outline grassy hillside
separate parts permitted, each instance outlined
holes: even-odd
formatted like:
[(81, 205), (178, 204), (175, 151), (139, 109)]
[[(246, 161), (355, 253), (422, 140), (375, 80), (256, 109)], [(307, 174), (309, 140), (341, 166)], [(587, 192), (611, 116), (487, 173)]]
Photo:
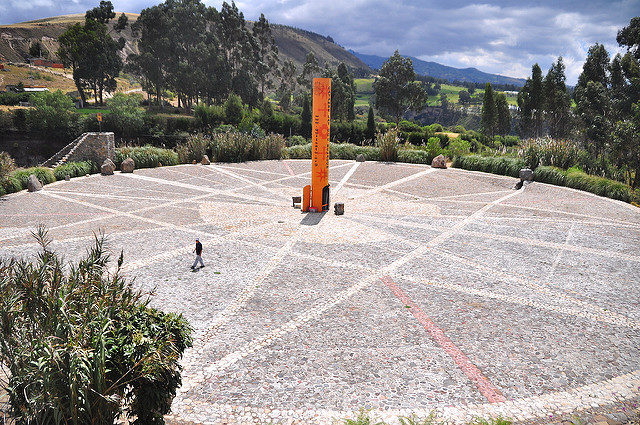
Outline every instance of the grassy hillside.
[[(356, 106), (365, 106), (369, 104), (369, 99), (375, 93), (373, 88), (374, 78), (355, 79), (357, 89), (356, 100)], [(463, 86), (457, 86), (449, 84), (443, 84), (441, 87), (440, 94), (435, 95), (429, 96), (427, 104), (430, 106), (440, 106), (440, 95), (441, 94), (445, 94), (449, 102), (454, 104), (458, 104), (459, 96), (459, 92), (467, 88)], [(507, 96), (507, 100), (510, 105), (517, 105), (517, 96), (508, 94)], [(485, 91), (481, 89), (475, 89), (474, 98)]]

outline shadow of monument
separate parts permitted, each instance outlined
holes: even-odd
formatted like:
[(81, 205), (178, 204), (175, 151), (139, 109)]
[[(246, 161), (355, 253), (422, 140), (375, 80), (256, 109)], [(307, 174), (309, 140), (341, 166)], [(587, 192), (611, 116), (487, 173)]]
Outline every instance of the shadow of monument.
[(311, 226), (319, 224), (323, 217), (326, 215), (327, 211), (324, 211), (320, 213), (306, 213), (304, 217), (301, 221), (300, 224), (302, 225)]

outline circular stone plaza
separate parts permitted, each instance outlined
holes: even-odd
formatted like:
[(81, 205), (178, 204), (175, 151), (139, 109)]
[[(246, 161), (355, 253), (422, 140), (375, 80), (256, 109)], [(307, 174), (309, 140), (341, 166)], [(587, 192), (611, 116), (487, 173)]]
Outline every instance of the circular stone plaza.
[[(460, 423), (472, 417), (509, 417), (526, 423), (628, 403), (640, 398), (640, 208), (575, 190), (536, 183), (514, 190), (516, 179), (456, 169), (436, 169), (421, 165), (342, 161), (330, 162), (331, 202), (345, 202), (345, 215), (300, 213), (290, 202), (310, 180), (310, 161), (284, 160), (235, 164), (189, 165), (136, 170), (134, 174), (94, 175), (51, 184), (38, 192), (13, 194), (0, 199), (0, 257), (33, 257), (39, 248), (30, 234), (40, 223), (48, 226), (54, 249), (70, 261), (84, 255), (96, 231), (104, 230), (113, 260), (124, 249), (124, 270), (138, 288), (155, 293), (151, 303), (164, 311), (181, 312), (194, 328), (194, 346), (184, 354), (183, 382), (167, 421), (175, 423), (280, 423), (329, 424), (368, 408), (375, 418), (394, 423), (399, 416), (427, 417), (433, 410), (443, 419)], [(205, 267), (192, 273), (194, 238), (202, 241)]]

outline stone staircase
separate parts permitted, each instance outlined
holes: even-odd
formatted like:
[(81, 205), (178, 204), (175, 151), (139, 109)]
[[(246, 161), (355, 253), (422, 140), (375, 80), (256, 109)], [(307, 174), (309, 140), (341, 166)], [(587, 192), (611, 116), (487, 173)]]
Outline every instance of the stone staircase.
[(84, 142), (88, 134), (89, 133), (83, 133), (83, 134), (70, 143), (64, 147), (50, 158), (42, 163), (41, 166), (45, 167), (54, 168), (64, 164), (81, 144)]

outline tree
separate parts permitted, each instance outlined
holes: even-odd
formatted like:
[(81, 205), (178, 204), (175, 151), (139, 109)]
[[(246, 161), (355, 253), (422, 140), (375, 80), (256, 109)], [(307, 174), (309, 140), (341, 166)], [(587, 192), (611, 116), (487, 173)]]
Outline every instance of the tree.
[(225, 102), (224, 106), (226, 121), (227, 123), (236, 125), (239, 124), (243, 117), (243, 106), (240, 97), (232, 93)]
[(72, 26), (58, 38), (60, 46), (57, 54), (65, 64), (73, 67), (73, 78), (83, 103), (86, 101), (85, 88), (93, 91), (96, 102), (103, 103), (103, 92), (114, 92), (117, 85), (116, 79), (122, 68), (122, 61), (118, 53), (123, 48), (125, 44), (117, 42), (108, 34), (107, 22), (114, 17), (113, 8), (110, 1), (101, 1), (100, 6), (87, 11), (84, 24), (78, 23)]
[(296, 88), (297, 84), (295, 76), (296, 70), (294, 62), (289, 59), (284, 62), (280, 75), (280, 85), (277, 91), (280, 105), (283, 111), (288, 111), (291, 103), (291, 97)]
[(191, 345), (191, 327), (181, 315), (164, 313), (149, 306), (149, 297), (134, 288), (131, 282), (125, 281), (121, 274), (122, 254), (113, 273), (107, 273), (109, 261), (103, 239), (97, 236), (94, 245), (78, 263), (68, 266), (50, 247), (51, 241), (41, 227), (34, 236), (42, 248), (34, 261), (20, 260), (0, 261), (0, 362), (7, 370), (8, 381), (2, 390), (8, 394), (10, 413), (17, 424), (114, 424), (122, 412), (137, 419), (132, 424), (162, 424), (181, 381), (179, 360), (185, 349)]
[(124, 30), (128, 24), (128, 18), (125, 13), (121, 13), (115, 25), (114, 26), (114, 30), (118, 31), (119, 32)]
[(110, 113), (105, 116), (107, 124), (111, 126), (116, 133), (120, 138), (131, 137), (139, 133), (144, 124), (144, 110), (139, 106), (142, 99), (141, 95), (136, 93), (132, 94), (116, 93), (112, 98), (107, 101), (107, 105)]
[(258, 46), (257, 52), (258, 60), (256, 64), (256, 74), (260, 85), (261, 95), (264, 99), (265, 88), (269, 88), (273, 85), (270, 76), (276, 76), (279, 74), (278, 65), (278, 50), (268, 22), (262, 13), (259, 19), (253, 26), (253, 34)]
[(587, 149), (595, 156), (605, 154), (608, 148), (608, 142), (612, 128), (611, 116), (611, 101), (609, 91), (609, 55), (603, 45), (597, 43), (589, 48), (587, 59), (583, 66), (583, 70), (578, 79), (574, 94), (576, 105), (576, 113), (582, 124), (581, 134)]
[(483, 99), (482, 112), (482, 116), (481, 120), (482, 124), (482, 132), (486, 135), (493, 137), (496, 132), (498, 120), (498, 116), (496, 108), (496, 101), (494, 98), (492, 87), (490, 83), (486, 83)]
[(107, 1), (101, 0), (99, 6), (87, 11), (85, 15), (85, 20), (93, 20), (102, 24), (106, 24), (117, 15), (115, 13), (113, 10), (113, 6), (111, 1)]
[(545, 113), (548, 123), (550, 135), (555, 138), (559, 138), (568, 136), (570, 131), (571, 117), (571, 105), (565, 82), (566, 78), (565, 73), (565, 68), (562, 57), (559, 57), (549, 70), (543, 82), (543, 86), (545, 103)]
[(495, 96), (496, 112), (496, 132), (501, 135), (505, 135), (511, 133), (511, 118), (510, 114), (509, 107), (505, 93), (499, 93)]
[(33, 131), (60, 140), (72, 136), (71, 132), (74, 122), (75, 115), (72, 112), (73, 106), (73, 100), (59, 90), (52, 92), (46, 91), (32, 94), (30, 100), (33, 107), (27, 111), (26, 120), (29, 128)]
[(367, 124), (365, 132), (365, 138), (371, 142), (373, 142), (374, 139), (376, 134), (376, 127), (374, 114), (373, 107), (370, 106), (369, 109), (367, 119)]
[(613, 155), (617, 165), (621, 167), (627, 167), (628, 180), (633, 188), (639, 187), (640, 181), (640, 103), (636, 103), (631, 107), (634, 115), (631, 120), (618, 121), (615, 126), (613, 133)]
[(355, 117), (354, 108), (356, 87), (352, 76), (344, 63), (340, 63), (337, 69), (325, 68), (322, 75), (325, 78), (331, 78), (332, 82), (331, 87), (332, 91), (331, 96), (331, 113), (332, 119), (343, 121), (352, 121)]
[(638, 60), (640, 60), (640, 17), (635, 17), (631, 19), (630, 24), (619, 31), (617, 35), (616, 39), (619, 45), (627, 47), (627, 51), (631, 54)]
[(472, 99), (471, 98), (469, 91), (465, 90), (461, 90), (458, 94), (459, 98), (459, 102), (461, 105), (465, 105), (470, 104)]
[(38, 57), (47, 58), (49, 57), (49, 53), (47, 49), (43, 47), (40, 41), (36, 41), (36, 42), (31, 44), (29, 48), (29, 55), (32, 57)]
[(311, 107), (310, 103), (309, 96), (305, 95), (304, 98), (302, 111), (301, 116), (301, 128), (302, 136), (306, 138), (310, 138), (312, 130), (312, 116)]
[(161, 103), (162, 92), (168, 85), (167, 75), (170, 67), (171, 47), (172, 43), (170, 37), (172, 25), (170, 17), (166, 10), (166, 5), (162, 4), (142, 10), (132, 29), (139, 34), (138, 43), (139, 54), (132, 54), (128, 56), (128, 70), (142, 78), (143, 88), (150, 93), (155, 93), (157, 102)]
[(393, 117), (397, 126), (400, 120), (405, 113), (411, 110), (415, 111), (423, 108), (427, 98), (426, 93), (419, 82), (415, 81), (415, 74), (411, 59), (402, 57), (396, 49), (394, 54), (384, 62), (380, 70), (379, 76), (378, 80), (374, 83), (374, 87), (376, 99), (376, 107), (389, 114)]
[(542, 130), (544, 107), (543, 82), (541, 69), (537, 63), (532, 66), (532, 77), (528, 78), (518, 95), (518, 103), (521, 121), (521, 127), (520, 131), (523, 136), (528, 136), (541, 137)]
[(302, 69), (297, 81), (299, 85), (303, 87), (309, 92), (310, 92), (312, 88), (313, 78), (315, 76), (320, 72), (320, 67), (318, 62), (313, 52), (309, 52), (306, 56), (305, 62)]

